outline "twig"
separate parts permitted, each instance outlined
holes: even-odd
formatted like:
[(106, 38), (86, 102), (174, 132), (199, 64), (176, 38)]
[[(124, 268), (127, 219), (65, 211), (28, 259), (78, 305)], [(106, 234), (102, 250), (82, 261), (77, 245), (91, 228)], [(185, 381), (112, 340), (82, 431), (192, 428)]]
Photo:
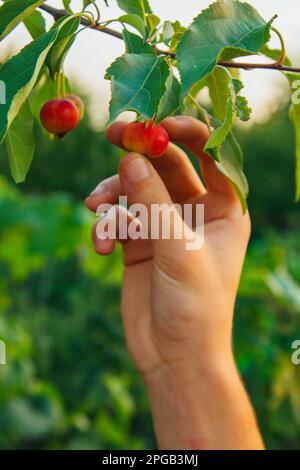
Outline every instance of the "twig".
[[(300, 73), (300, 68), (287, 66), (276, 63), (265, 64), (253, 63), (232, 62), (224, 61), (219, 61), (218, 65), (229, 68), (242, 69), (248, 70), (255, 69), (259, 69), (276, 70), (284, 72), (289, 72)], [(83, 25), (121, 40), (123, 40), (123, 37), (121, 33), (111, 28), (99, 25), (98, 24), (94, 25), (85, 18), (81, 16), (80, 20), (82, 25)], [(57, 20), (68, 14), (68, 12), (64, 10), (57, 9), (51, 6), (46, 4), (42, 4), (39, 8), (44, 11), (52, 15), (55, 20)], [(166, 51), (161, 50), (153, 46), (159, 54), (167, 55), (173, 58), (176, 58), (176, 54)]]

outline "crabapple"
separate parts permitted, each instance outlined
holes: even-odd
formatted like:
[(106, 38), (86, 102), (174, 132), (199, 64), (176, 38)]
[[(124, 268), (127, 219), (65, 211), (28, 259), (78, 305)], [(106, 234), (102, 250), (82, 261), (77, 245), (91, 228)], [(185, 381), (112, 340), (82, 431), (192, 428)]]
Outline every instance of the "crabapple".
[(151, 158), (159, 158), (166, 152), (169, 142), (169, 136), (166, 130), (160, 124), (154, 125), (153, 120), (152, 119), (148, 125), (146, 122), (134, 122), (125, 127), (122, 137), (123, 146), (129, 151), (135, 151)]
[(76, 128), (78, 125), (80, 118), (80, 113), (77, 107), (74, 102), (69, 99), (62, 98), (64, 99), (54, 99), (49, 101), (45, 103), (41, 110), (40, 114), (40, 118), (43, 125), (45, 129), (49, 132), (62, 137), (68, 132)]

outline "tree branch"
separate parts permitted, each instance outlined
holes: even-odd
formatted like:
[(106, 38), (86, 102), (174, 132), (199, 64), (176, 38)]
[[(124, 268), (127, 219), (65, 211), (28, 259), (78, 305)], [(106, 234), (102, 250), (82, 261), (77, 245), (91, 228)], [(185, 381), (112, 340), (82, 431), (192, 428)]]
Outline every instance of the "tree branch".
[[(276, 63), (265, 64), (253, 63), (232, 62), (224, 61), (219, 61), (218, 65), (229, 68), (242, 69), (248, 70), (255, 69), (278, 70), (276, 71), (289, 72), (300, 73), (300, 68), (287, 66)], [(100, 25), (94, 25), (85, 18), (82, 17), (80, 20), (82, 25), (86, 26), (90, 28), (106, 34), (119, 39), (123, 40), (123, 37), (121, 33), (115, 30), (108, 27), (104, 27)], [(46, 4), (43, 4), (38, 8), (52, 15), (52, 16), (56, 21), (69, 13), (64, 10), (57, 9), (53, 7)], [(176, 55), (168, 51), (164, 51), (157, 48), (155, 48), (158, 53), (169, 56), (175, 59)]]

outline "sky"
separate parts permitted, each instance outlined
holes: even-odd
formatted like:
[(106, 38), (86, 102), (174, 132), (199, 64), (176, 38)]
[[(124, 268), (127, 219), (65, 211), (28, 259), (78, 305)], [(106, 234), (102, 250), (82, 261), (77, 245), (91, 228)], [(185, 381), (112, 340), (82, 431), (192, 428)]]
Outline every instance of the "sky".
[[(64, 68), (66, 75), (79, 84), (90, 101), (90, 111), (94, 124), (98, 127), (104, 126), (108, 116), (108, 109), (110, 93), (110, 83), (104, 79), (105, 71), (114, 60), (124, 52), (124, 47), (121, 41), (96, 31), (87, 30), (81, 33), (72, 48), (66, 60)], [(279, 100), (285, 95), (288, 88), (286, 81), (279, 72), (271, 71), (257, 70), (253, 71), (242, 71), (242, 79), (245, 84), (244, 94), (248, 99), (253, 111), (253, 121), (263, 121), (270, 112), (276, 108)], [(299, 21), (300, 13), (300, 2), (296, 0), (247, 0), (251, 5), (257, 8), (261, 15), (268, 21), (274, 14), (278, 14), (278, 18), (273, 25), (282, 32), (285, 39), (288, 54), (294, 61), (295, 65), (300, 65)], [(179, 0), (175, 1), (165, 0), (150, 0), (154, 12), (163, 20), (180, 20), (186, 27), (199, 12), (210, 4), (212, 0)], [(1, 43), (0, 57), (6, 53), (8, 49), (16, 52), (31, 39), (22, 24), (14, 32)], [(110, 8), (106, 7), (103, 0), (98, 0), (98, 4), (101, 8), (102, 20), (119, 17), (122, 12), (117, 8), (115, 0), (110, 0)], [(47, 0), (49, 5), (61, 7), (62, 2), (58, 0)], [(72, 4), (75, 10), (80, 8), (82, 0), (73, 0)], [(274, 36), (269, 44), (275, 47), (279, 47), (278, 38)], [(52, 18), (45, 14), (50, 25)], [(264, 62), (263, 58), (256, 59)], [(117, 23), (114, 28), (118, 29)]]

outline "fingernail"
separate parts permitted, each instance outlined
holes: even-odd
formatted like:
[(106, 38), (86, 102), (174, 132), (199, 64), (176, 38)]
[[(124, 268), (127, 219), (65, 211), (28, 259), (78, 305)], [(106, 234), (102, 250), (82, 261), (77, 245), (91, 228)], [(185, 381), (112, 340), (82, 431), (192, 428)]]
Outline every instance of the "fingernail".
[(148, 178), (150, 175), (150, 168), (148, 163), (142, 158), (135, 158), (127, 167), (125, 171), (125, 176), (128, 182), (132, 184), (132, 183), (136, 183), (143, 180)]
[(101, 183), (91, 192), (90, 196), (101, 194), (103, 194), (109, 192), (109, 189), (107, 184), (105, 183)]

